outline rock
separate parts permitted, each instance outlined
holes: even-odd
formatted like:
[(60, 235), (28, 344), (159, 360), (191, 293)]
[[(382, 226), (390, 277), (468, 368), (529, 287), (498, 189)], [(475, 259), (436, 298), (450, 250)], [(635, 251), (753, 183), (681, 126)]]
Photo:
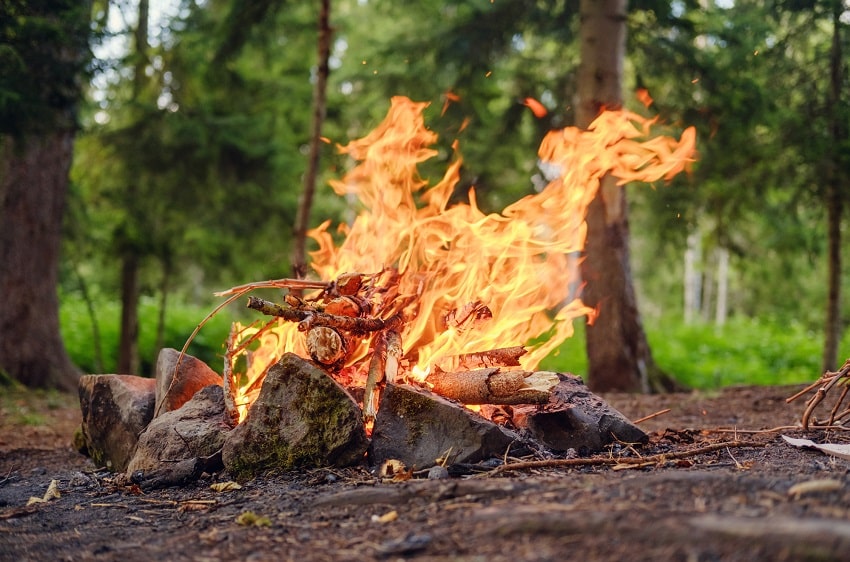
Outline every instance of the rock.
[(525, 428), (531, 437), (552, 450), (563, 452), (573, 449), (583, 454), (601, 451), (607, 445), (616, 441), (628, 443), (645, 443), (648, 439), (648, 435), (632, 423), (598, 396), (589, 391), (581, 379), (573, 375), (559, 374), (560, 382), (552, 391), (549, 403), (541, 408), (533, 406), (515, 407), (513, 421), (518, 427)]
[(227, 436), (222, 453), (224, 467), (236, 478), (247, 478), (269, 469), (287, 470), (298, 467), (348, 466), (361, 461), (368, 446), (368, 440), (363, 424), (361, 410), (349, 393), (318, 366), (291, 353), (287, 353), (268, 371), (258, 398), (250, 408), (246, 418)]
[(155, 398), (155, 380), (131, 375), (104, 374), (106, 375), (85, 375), (81, 377), (78, 388), (82, 415), (82, 432), (86, 449), (96, 465), (121, 473), (125, 470), (136, 447), (139, 436), (153, 417)]
[(128, 476), (135, 475), (136, 480), (142, 478), (137, 472), (147, 473), (167, 467), (179, 461), (211, 457), (223, 447), (225, 436), (233, 429), (225, 412), (223, 387), (213, 384), (202, 389), (190, 400), (176, 410), (167, 412), (153, 419), (140, 436), (135, 453), (129, 463), (126, 471)]
[(177, 410), (194, 396), (201, 389), (211, 385), (222, 385), (222, 377), (203, 362), (193, 356), (186, 354), (181, 358), (179, 369), (175, 370), (180, 351), (170, 348), (163, 348), (159, 353), (156, 366), (156, 407), (155, 412), (157, 416), (161, 415), (166, 412)]
[(490, 421), (463, 407), (428, 391), (407, 385), (388, 384), (384, 390), (372, 435), (372, 444), (369, 454), (370, 465), (379, 465), (385, 461), (395, 459), (417, 470), (428, 468), (437, 464), (437, 460), (448, 455), (447, 463), (474, 463), (494, 457), (502, 457), (509, 449), (516, 455), (527, 449), (519, 435)]

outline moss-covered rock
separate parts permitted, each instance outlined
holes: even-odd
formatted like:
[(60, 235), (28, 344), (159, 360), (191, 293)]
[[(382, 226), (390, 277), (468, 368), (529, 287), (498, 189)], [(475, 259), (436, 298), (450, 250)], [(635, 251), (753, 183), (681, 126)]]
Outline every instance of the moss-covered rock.
[(228, 434), (222, 453), (225, 468), (236, 478), (248, 478), (267, 470), (287, 470), (300, 467), (348, 466), (362, 461), (368, 445), (368, 439), (362, 421), (362, 411), (349, 393), (318, 366), (293, 354), (286, 354), (268, 372), (257, 400), (251, 407), (245, 420)]

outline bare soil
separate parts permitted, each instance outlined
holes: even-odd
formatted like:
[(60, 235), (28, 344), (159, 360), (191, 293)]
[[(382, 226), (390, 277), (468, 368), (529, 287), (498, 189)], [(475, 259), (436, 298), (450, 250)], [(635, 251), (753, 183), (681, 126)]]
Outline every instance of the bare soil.
[[(145, 493), (137, 488), (116, 486), (112, 476), (72, 449), (71, 436), (80, 418), (76, 396), (11, 392), (0, 398), (0, 560), (194, 560), (360, 560), (546, 561), (561, 560), (850, 560), (850, 462), (786, 445), (781, 435), (809, 438), (817, 442), (850, 443), (850, 431), (803, 431), (797, 427), (803, 402), (784, 403), (800, 387), (742, 387), (717, 392), (651, 396), (605, 395), (611, 404), (632, 420), (671, 407), (671, 412), (640, 424), (651, 434), (650, 444), (637, 448), (622, 443), (593, 458), (622, 458), (688, 452), (710, 444), (736, 441), (744, 444), (686, 458), (654, 461), (646, 465), (541, 467), (495, 473), (485, 471), (443, 479), (414, 478), (403, 482), (385, 482), (364, 468), (268, 474), (242, 484), (242, 489), (216, 492), (210, 484), (230, 480), (226, 474), (206, 475), (194, 485)], [(54, 479), (61, 497), (27, 506), (29, 497), (43, 497)]]

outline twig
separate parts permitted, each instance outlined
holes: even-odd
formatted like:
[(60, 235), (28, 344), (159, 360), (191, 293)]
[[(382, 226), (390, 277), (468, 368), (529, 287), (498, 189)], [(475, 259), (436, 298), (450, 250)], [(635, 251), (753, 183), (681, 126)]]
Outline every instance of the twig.
[(667, 461), (687, 458), (713, 452), (727, 448), (760, 448), (767, 445), (762, 443), (750, 443), (738, 441), (732, 441), (711, 444), (691, 450), (658, 454), (645, 457), (635, 458), (628, 457), (624, 458), (602, 457), (581, 458), (577, 459), (551, 459), (535, 461), (526, 461), (503, 465), (492, 470), (489, 474), (495, 475), (503, 472), (543, 468), (589, 466), (598, 466), (632, 464), (660, 464)]
[(326, 289), (331, 286), (331, 282), (303, 280), (301, 279), (278, 279), (259, 282), (255, 282), (233, 287), (227, 290), (214, 293), (217, 296), (240, 295), (252, 290), (265, 288), (288, 289)]
[(662, 410), (661, 410), (652, 414), (648, 415), (633, 421), (632, 424), (638, 424), (643, 422), (665, 414), (670, 412), (672, 408), (667, 408)]

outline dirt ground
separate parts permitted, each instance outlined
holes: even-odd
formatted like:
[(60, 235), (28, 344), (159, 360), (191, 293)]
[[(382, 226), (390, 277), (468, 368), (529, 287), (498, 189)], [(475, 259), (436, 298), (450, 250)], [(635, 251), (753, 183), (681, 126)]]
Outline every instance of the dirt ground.
[[(647, 396), (605, 395), (609, 403), (633, 420), (669, 407), (671, 412), (640, 424), (651, 434), (650, 444), (636, 449), (624, 443), (595, 458), (631, 459), (665, 453), (680, 453), (686, 457), (619, 466), (596, 464), (482, 472), (442, 479), (383, 482), (365, 469), (317, 470), (267, 475), (242, 484), (242, 489), (218, 492), (210, 484), (229, 480), (226, 474), (211, 475), (190, 486), (147, 492), (115, 485), (110, 475), (70, 448), (71, 435), (80, 418), (75, 396), (4, 391), (0, 405), (0, 560), (151, 560), (200, 561), (329, 560), (505, 561), (592, 560), (712, 561), (729, 560), (850, 560), (850, 461), (788, 446), (780, 436), (807, 437), (817, 442), (850, 443), (850, 432), (841, 430), (803, 432), (796, 428), (803, 402), (784, 403), (799, 387), (744, 387), (717, 392)], [(744, 443), (690, 457), (687, 452), (707, 445), (735, 441)], [(43, 498), (55, 479), (60, 497), (27, 506), (29, 497)]]

